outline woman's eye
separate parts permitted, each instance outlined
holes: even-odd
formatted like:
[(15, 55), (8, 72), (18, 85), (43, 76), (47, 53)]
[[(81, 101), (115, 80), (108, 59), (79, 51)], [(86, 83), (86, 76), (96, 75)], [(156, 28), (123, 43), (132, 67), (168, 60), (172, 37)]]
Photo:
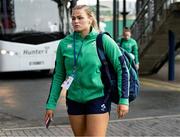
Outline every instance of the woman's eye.
[(74, 21), (77, 20), (81, 20), (85, 18), (83, 17), (72, 17), (73, 22)]
[(83, 17), (78, 17), (79, 20), (83, 19)]

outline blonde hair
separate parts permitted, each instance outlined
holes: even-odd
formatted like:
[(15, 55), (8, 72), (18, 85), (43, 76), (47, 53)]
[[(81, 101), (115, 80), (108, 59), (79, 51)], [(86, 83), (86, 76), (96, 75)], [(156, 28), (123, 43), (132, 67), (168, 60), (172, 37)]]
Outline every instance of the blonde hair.
[(91, 26), (97, 30), (99, 30), (97, 23), (97, 21), (94, 13), (91, 8), (86, 5), (77, 5), (71, 10), (73, 11), (78, 10), (82, 10), (80, 9), (84, 10), (89, 17), (92, 18), (92, 22)]

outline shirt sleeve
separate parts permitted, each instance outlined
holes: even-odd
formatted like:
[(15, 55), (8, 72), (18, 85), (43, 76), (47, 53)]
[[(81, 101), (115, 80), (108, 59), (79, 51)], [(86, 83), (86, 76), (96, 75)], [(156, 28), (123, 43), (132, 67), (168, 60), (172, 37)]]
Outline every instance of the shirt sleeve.
[[(121, 62), (120, 59), (121, 58), (123, 57), (121, 52), (116, 42), (111, 38), (107, 35), (103, 35), (103, 42), (104, 50), (107, 55), (108, 58), (112, 64), (114, 68), (117, 73), (118, 89), (118, 90), (120, 97), (119, 104), (123, 104), (128, 105), (129, 103), (129, 99), (128, 101), (129, 95), (129, 84), (128, 86), (129, 80), (129, 74), (128, 70), (127, 65)], [(125, 74), (124, 72), (125, 70)]]
[(135, 64), (139, 64), (138, 51), (138, 45), (136, 41), (134, 39), (133, 49), (132, 50), (133, 54), (135, 57)]
[(49, 96), (46, 103), (46, 109), (48, 109), (55, 110), (57, 103), (57, 102), (59, 98), (61, 89), (61, 85), (63, 81), (65, 78), (65, 73), (64, 60), (61, 49), (61, 41), (60, 44), (58, 46), (57, 53), (56, 51), (56, 56), (55, 67), (53, 75), (50, 89)]

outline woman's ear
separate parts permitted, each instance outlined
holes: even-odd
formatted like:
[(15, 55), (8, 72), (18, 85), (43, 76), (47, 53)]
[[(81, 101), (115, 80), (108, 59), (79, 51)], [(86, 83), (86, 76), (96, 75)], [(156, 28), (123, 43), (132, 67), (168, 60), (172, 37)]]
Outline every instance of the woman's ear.
[(92, 24), (92, 22), (93, 21), (89, 20), (89, 24)]
[(89, 20), (89, 24), (92, 24), (92, 17), (90, 17)]

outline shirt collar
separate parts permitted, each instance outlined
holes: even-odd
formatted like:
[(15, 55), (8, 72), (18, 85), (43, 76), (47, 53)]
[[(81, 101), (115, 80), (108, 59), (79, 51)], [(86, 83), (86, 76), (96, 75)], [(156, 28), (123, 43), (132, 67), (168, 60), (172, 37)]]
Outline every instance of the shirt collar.
[[(91, 27), (91, 31), (89, 33), (85, 38), (92, 38), (97, 37), (97, 33), (98, 34), (97, 30), (95, 30), (95, 29)], [(81, 39), (85, 39), (81, 37), (80, 32), (74, 32), (76, 36), (76, 38), (80, 39), (79, 38)], [(74, 34), (73, 33), (73, 35), (74, 35)]]

